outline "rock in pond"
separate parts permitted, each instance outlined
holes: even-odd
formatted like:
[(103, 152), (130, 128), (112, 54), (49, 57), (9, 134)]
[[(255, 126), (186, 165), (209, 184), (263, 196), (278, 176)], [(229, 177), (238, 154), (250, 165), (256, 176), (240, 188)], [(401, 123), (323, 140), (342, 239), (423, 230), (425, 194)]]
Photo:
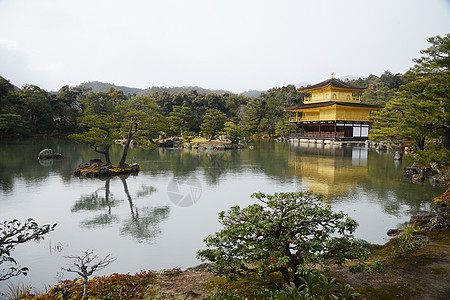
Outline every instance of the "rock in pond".
[(403, 231), (399, 229), (390, 229), (387, 231), (387, 235), (392, 236), (397, 235)]
[(60, 158), (63, 156), (59, 153), (54, 153), (52, 149), (44, 149), (39, 152), (38, 159), (49, 159)]
[(402, 160), (403, 154), (403, 152), (399, 150), (397, 150), (394, 155), (394, 160)]

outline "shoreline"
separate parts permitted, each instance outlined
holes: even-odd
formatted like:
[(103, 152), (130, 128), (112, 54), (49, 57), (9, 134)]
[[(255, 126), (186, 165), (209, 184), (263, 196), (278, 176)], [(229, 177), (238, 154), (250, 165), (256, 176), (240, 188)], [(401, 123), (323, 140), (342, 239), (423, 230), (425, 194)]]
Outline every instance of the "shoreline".
[[(430, 243), (404, 258), (389, 258), (389, 252), (394, 243), (395, 237), (383, 245), (372, 245), (373, 254), (371, 259), (384, 258), (385, 271), (381, 273), (376, 272), (351, 274), (347, 266), (332, 266), (330, 275), (338, 280), (350, 285), (367, 299), (444, 299), (450, 294), (450, 289), (446, 284), (450, 278), (450, 228), (442, 230), (422, 233), (427, 235)], [(112, 279), (108, 288), (120, 286), (123, 292), (132, 278), (144, 284), (141, 288), (141, 297), (135, 299), (203, 299), (210, 296), (219, 291), (231, 293), (237, 290), (238, 294), (246, 296), (254, 294), (256, 290), (263, 290), (267, 288), (282, 288), (282, 278), (275, 273), (265, 278), (258, 278), (253, 274), (242, 277), (235, 281), (216, 276), (208, 271), (208, 262), (182, 270), (178, 268), (155, 271), (147, 271), (144, 277), (143, 272), (134, 275), (114, 273), (103, 277), (96, 277), (90, 280), (91, 285), (107, 282)], [(50, 294), (37, 295), (35, 299), (55, 299)], [(92, 291), (100, 290), (100, 288), (91, 286)]]

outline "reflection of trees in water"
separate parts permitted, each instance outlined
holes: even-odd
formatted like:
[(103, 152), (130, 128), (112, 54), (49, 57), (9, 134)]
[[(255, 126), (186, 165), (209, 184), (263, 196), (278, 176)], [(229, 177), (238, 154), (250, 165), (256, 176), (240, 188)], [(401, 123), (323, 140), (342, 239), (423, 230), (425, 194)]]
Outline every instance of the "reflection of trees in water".
[(217, 185), (224, 176), (229, 173), (234, 174), (244, 172), (249, 170), (251, 171), (264, 173), (273, 179), (282, 182), (290, 181), (294, 176), (290, 172), (288, 163), (289, 151), (289, 143), (277, 143), (261, 141), (262, 142), (253, 143), (254, 149), (232, 150), (219, 151), (195, 149), (172, 150), (162, 149), (153, 153), (151, 158), (152, 164), (145, 167), (152, 173), (155, 174), (165, 171), (173, 172), (175, 178), (187, 178), (199, 170), (204, 172), (206, 182), (211, 185)]
[(117, 215), (113, 215), (109, 213), (105, 213), (107, 214), (101, 214), (93, 218), (87, 219), (83, 221), (80, 222), (80, 226), (82, 227), (91, 229), (92, 228), (106, 227), (114, 223), (118, 223), (120, 221), (118, 216)]
[[(139, 208), (135, 206), (129, 192), (125, 177), (120, 177), (126, 195), (129, 203), (131, 214), (130, 218), (126, 219), (123, 223), (124, 224), (120, 230), (121, 234), (125, 235), (129, 234), (140, 242), (145, 241), (149, 241), (159, 235), (161, 230), (156, 226), (162, 221), (168, 218), (170, 211), (170, 207), (166, 206), (153, 208), (147, 207)], [(148, 187), (144, 189), (152, 192), (156, 191), (156, 188)]]
[(136, 195), (138, 198), (146, 196), (151, 194), (152, 193), (156, 192), (157, 190), (156, 188), (152, 186), (148, 186), (142, 185), (141, 188), (141, 190), (137, 191)]
[(243, 153), (242, 162), (251, 162), (245, 167), (253, 171), (259, 173), (259, 172), (263, 173), (270, 178), (270, 179), (279, 183), (288, 183), (300, 177), (293, 171), (289, 164), (289, 159), (291, 155), (290, 144), (288, 143), (278, 143), (263, 141), (253, 143), (254, 149), (248, 149)]
[[(158, 226), (160, 222), (168, 218), (170, 211), (170, 206), (156, 207), (146, 207), (148, 206), (139, 207), (135, 205), (132, 198), (126, 181), (126, 177), (121, 176), (120, 178), (130, 209), (131, 216), (121, 221), (123, 224), (119, 232), (124, 235), (130, 235), (139, 241), (149, 241), (159, 235), (161, 230)], [(120, 223), (121, 219), (117, 214), (113, 214), (113, 208), (117, 207), (125, 200), (120, 200), (116, 199), (111, 192), (110, 187), (111, 178), (104, 178), (105, 186), (100, 188), (88, 195), (82, 195), (80, 199), (72, 206), (71, 212), (93, 211), (95, 212), (100, 211), (101, 213), (91, 218), (86, 219), (80, 222), (80, 226), (90, 229), (108, 226), (114, 223)], [(155, 192), (157, 188), (150, 186), (142, 185), (140, 190), (136, 194), (136, 198), (145, 197)], [(104, 194), (100, 193), (104, 190)]]
[[(82, 195), (80, 199), (76, 201), (71, 210), (71, 212), (94, 211), (107, 210), (107, 213), (103, 213), (93, 218), (82, 221), (80, 225), (81, 227), (90, 228), (104, 227), (110, 225), (119, 221), (119, 217), (112, 214), (112, 208), (118, 206), (124, 200), (115, 200), (110, 190), (110, 184), (111, 178), (105, 178), (105, 186), (98, 189), (92, 193), (88, 195)], [(104, 189), (104, 197), (99, 193)]]
[(277, 143), (262, 141), (252, 143), (253, 149), (235, 150), (208, 152), (202, 154), (201, 165), (203, 166), (208, 184), (216, 184), (220, 181), (224, 174), (235, 174), (250, 171), (257, 173), (262, 173), (274, 180), (280, 182), (290, 182), (296, 175), (291, 172), (288, 160), (290, 154), (288, 143)]
[(157, 226), (163, 220), (167, 219), (170, 213), (170, 206), (165, 206), (163, 207), (158, 207), (154, 208), (144, 207), (140, 209), (134, 207), (134, 211), (131, 215), (131, 217), (123, 221), (123, 225), (120, 230), (122, 235), (130, 235), (138, 241), (138, 242), (149, 241), (153, 239), (161, 233), (161, 229)]
[(195, 149), (184, 149), (180, 150), (166, 149), (161, 148), (156, 151), (150, 152), (145, 160), (151, 161), (151, 164), (141, 164), (141, 169), (154, 175), (167, 172), (172, 172), (175, 178), (188, 178), (198, 171), (203, 170), (208, 183), (213, 184), (217, 184), (224, 174), (242, 170), (242, 151), (238, 150), (215, 151), (211, 150)]
[[(102, 210), (103, 209), (108, 208), (108, 213), (111, 214), (111, 208), (119, 205), (124, 200), (115, 200), (110, 190), (110, 184), (111, 178), (105, 178), (105, 186), (98, 189), (94, 192), (88, 195), (82, 195), (80, 199), (76, 201), (71, 210), (71, 212), (90, 211)], [(104, 190), (104, 196), (100, 195), (100, 190)]]
[(231, 172), (237, 168), (241, 168), (241, 164), (239, 162), (241, 158), (237, 150), (228, 150), (226, 151), (206, 151), (203, 153), (199, 154), (198, 160), (199, 160), (201, 166), (203, 167), (204, 173), (208, 183), (212, 185), (217, 185), (221, 177), (226, 173)]
[(408, 210), (408, 214), (413, 214), (427, 209), (431, 200), (443, 192), (445, 190), (439, 187), (433, 188), (423, 188), (430, 183), (416, 184), (406, 183), (403, 177), (403, 167), (411, 165), (413, 163), (404, 159), (400, 166), (392, 159), (392, 153), (379, 153), (370, 149), (367, 166), (367, 180), (360, 183), (360, 185), (366, 194), (373, 199), (377, 199), (386, 214), (397, 216), (402, 213), (406, 206)]
[(443, 193), (445, 189), (437, 187), (433, 189), (428, 188), (424, 188), (422, 184), (414, 184), (405, 182), (402, 179), (398, 180), (392, 180), (392, 182), (388, 182), (383, 186), (376, 185), (369, 181), (361, 184), (361, 185), (366, 195), (372, 199), (372, 201), (377, 201), (383, 209), (384, 212), (390, 215), (398, 216), (404, 213), (405, 208), (410, 215), (427, 210), (428, 210), (432, 199)]

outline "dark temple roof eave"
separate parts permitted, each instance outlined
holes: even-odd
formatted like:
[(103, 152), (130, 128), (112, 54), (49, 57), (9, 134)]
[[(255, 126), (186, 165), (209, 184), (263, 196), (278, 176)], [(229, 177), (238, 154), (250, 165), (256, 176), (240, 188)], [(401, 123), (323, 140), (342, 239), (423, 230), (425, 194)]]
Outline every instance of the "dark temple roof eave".
[(331, 78), (329, 79), (324, 81), (316, 84), (305, 87), (300, 88), (297, 90), (301, 92), (304, 91), (306, 92), (309, 91), (326, 87), (329, 85), (340, 88), (351, 89), (361, 91), (366, 89), (368, 87), (363, 87), (354, 85), (335, 78)]
[(302, 104), (294, 106), (292, 106), (284, 108), (284, 110), (306, 109), (311, 108), (325, 107), (337, 104), (336, 105), (352, 107), (373, 108), (384, 108), (384, 106), (378, 105), (374, 105), (362, 103), (356, 103), (337, 101), (327, 101), (323, 102), (314, 103), (306, 104)]

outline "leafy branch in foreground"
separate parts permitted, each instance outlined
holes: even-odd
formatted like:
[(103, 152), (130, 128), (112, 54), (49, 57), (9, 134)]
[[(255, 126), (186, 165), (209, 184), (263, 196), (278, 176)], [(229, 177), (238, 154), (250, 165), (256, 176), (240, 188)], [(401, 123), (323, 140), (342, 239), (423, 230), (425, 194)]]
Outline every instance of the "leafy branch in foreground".
[[(311, 270), (322, 269), (326, 270), (330, 263), (342, 264), (348, 260), (356, 260), (356, 267), (353, 271), (365, 270), (365, 261), (370, 254), (367, 242), (354, 238), (353, 233), (357, 227), (357, 223), (342, 212), (335, 212), (323, 202), (323, 196), (309, 192), (298, 193), (276, 193), (272, 195), (267, 195), (263, 193), (256, 193), (251, 196), (263, 204), (254, 204), (242, 209), (238, 206), (231, 207), (228, 211), (219, 213), (219, 222), (224, 225), (224, 229), (204, 239), (208, 248), (198, 252), (199, 258), (213, 262), (210, 270), (221, 276), (233, 277), (251, 272), (257, 272), (261, 276), (278, 271), (282, 273), (285, 283), (293, 282), (297, 285), (301, 284), (301, 277)], [(289, 278), (293, 272), (293, 281)]]
[(50, 225), (48, 224), (40, 226), (31, 218), (22, 223), (16, 219), (0, 223), (0, 265), (7, 263), (15, 265), (5, 269), (0, 269), (0, 281), (3, 281), (15, 276), (18, 276), (22, 274), (26, 276), (29, 268), (23, 267), (16, 267), (17, 263), (13, 257), (11, 257), (11, 251), (18, 245), (26, 242), (32, 240), (38, 241), (42, 239), (44, 235), (51, 231), (53, 231), (56, 224)]

